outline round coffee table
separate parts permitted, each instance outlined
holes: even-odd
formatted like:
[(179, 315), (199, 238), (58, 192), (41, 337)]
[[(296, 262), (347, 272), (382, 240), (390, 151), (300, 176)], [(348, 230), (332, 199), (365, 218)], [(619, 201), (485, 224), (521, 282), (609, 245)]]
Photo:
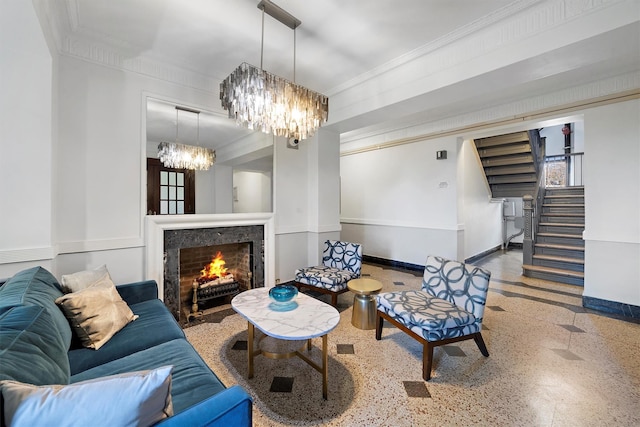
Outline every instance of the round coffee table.
[(347, 285), (349, 290), (355, 294), (354, 298), (352, 318), (351, 324), (360, 329), (368, 330), (375, 329), (376, 307), (375, 295), (382, 289), (382, 283), (376, 280), (368, 278), (351, 279)]

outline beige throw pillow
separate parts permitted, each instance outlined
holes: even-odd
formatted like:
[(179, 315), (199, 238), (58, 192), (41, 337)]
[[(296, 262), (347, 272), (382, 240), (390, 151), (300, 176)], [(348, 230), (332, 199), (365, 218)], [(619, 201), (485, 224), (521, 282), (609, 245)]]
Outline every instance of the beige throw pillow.
[(65, 385), (56, 385), (36, 386), (13, 381), (0, 381), (0, 388), (4, 401), (4, 421), (10, 426), (39, 426), (43, 425), (56, 426), (149, 426), (173, 415), (173, 408), (171, 394), (171, 366), (165, 366), (154, 370), (140, 371), (121, 374)]
[(120, 296), (110, 279), (104, 279), (85, 289), (59, 297), (55, 301), (62, 309), (83, 346), (97, 350), (107, 342), (116, 333), (130, 322), (137, 318)]
[(112, 280), (105, 264), (94, 269), (82, 271), (67, 275), (62, 275), (61, 279), (63, 287), (68, 288), (72, 292), (76, 292), (89, 287), (98, 282), (108, 281), (113, 285)]

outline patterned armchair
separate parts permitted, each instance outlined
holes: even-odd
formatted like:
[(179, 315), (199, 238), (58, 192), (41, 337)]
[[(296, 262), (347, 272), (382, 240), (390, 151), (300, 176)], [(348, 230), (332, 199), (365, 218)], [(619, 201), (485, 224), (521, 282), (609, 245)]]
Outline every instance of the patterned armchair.
[(336, 308), (338, 295), (348, 291), (347, 284), (349, 280), (359, 278), (361, 273), (362, 255), (362, 247), (360, 244), (331, 240), (326, 240), (323, 254), (322, 265), (297, 269), (295, 275), (295, 285), (299, 288), (305, 288), (314, 290), (321, 293), (331, 295), (331, 304)]
[(377, 296), (376, 339), (381, 340), (384, 319), (423, 344), (423, 377), (426, 382), (431, 378), (433, 347), (473, 338), (485, 358), (489, 355), (481, 334), (481, 327), (491, 273), (479, 267), (428, 255), (423, 276), (422, 290), (382, 293)]

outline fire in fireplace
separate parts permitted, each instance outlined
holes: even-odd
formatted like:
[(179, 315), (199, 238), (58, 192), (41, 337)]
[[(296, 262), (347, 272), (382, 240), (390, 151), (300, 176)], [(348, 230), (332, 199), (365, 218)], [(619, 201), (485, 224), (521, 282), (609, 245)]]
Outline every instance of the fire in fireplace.
[(234, 281), (234, 277), (232, 273), (228, 272), (228, 270), (225, 266), (226, 262), (221, 252), (219, 250), (209, 264), (204, 267), (201, 271), (201, 275), (196, 279), (200, 288), (205, 288), (222, 284), (229, 283)]
[(207, 266), (201, 270), (200, 276), (194, 280), (192, 287), (194, 292), (192, 304), (192, 315), (198, 312), (198, 303), (202, 303), (212, 299), (236, 294), (240, 292), (239, 284), (235, 279), (233, 274), (227, 271), (228, 270), (225, 266), (226, 262), (222, 254), (219, 250), (216, 255)]

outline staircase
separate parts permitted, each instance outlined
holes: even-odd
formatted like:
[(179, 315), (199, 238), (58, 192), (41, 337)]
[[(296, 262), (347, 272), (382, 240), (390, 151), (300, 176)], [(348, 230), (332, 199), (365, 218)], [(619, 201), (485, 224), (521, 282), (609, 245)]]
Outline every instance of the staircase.
[(584, 242), (582, 235), (585, 226), (584, 221), (584, 187), (565, 187), (561, 188), (547, 188), (545, 194), (537, 230), (536, 231), (532, 265), (523, 265), (523, 272), (525, 276), (582, 286), (584, 282)]
[(534, 157), (528, 131), (519, 132), (478, 139), (474, 140), (493, 198), (510, 197), (521, 197), (528, 193), (533, 195), (538, 181)]

